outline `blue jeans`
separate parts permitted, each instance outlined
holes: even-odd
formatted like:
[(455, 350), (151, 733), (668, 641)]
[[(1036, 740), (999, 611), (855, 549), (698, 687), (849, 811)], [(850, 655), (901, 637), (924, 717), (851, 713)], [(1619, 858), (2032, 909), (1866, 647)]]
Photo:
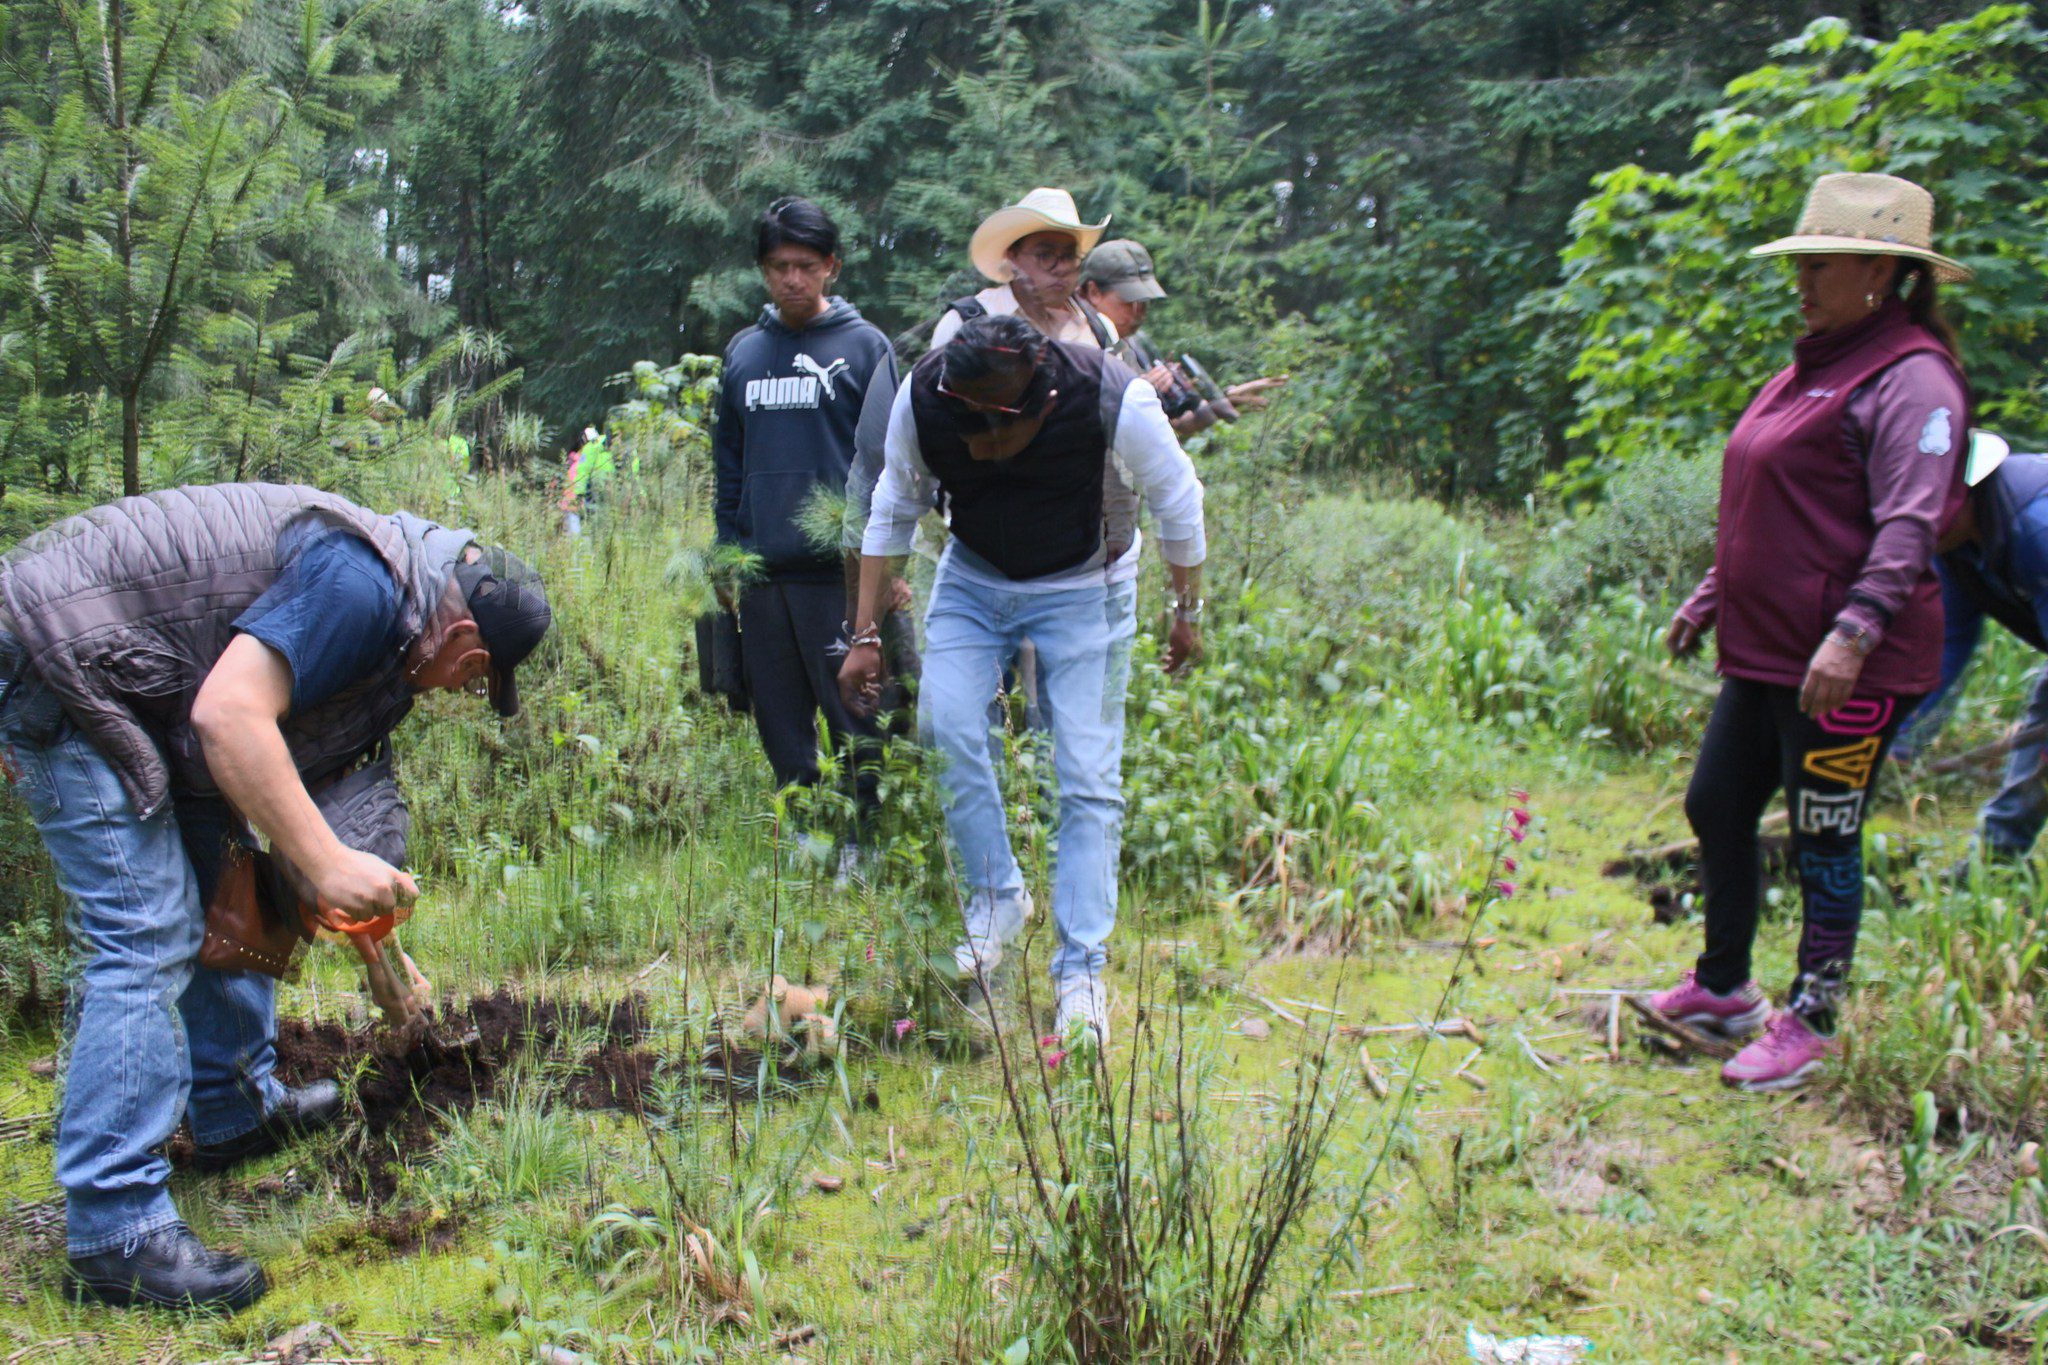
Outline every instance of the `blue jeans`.
[[(197, 1142), (219, 1143), (254, 1128), (283, 1092), (274, 1077), (275, 981), (258, 973), (218, 973), (197, 967), (203, 924), (199, 881), (178, 816), (169, 807), (147, 820), (139, 818), (114, 768), (54, 704), (33, 675), (17, 683), (0, 680), (0, 756), (37, 825), (67, 897), (75, 958), (67, 1020), (69, 1051), (56, 1147), (56, 1178), (66, 1194), (68, 1250), (74, 1256), (106, 1251), (179, 1220), (167, 1188), (170, 1166), (159, 1150), (186, 1114)], [(186, 819), (199, 839), (217, 838), (227, 827), (200, 832), (220, 817), (194, 807)]]
[(1114, 925), (1123, 799), (1121, 781), (1124, 710), (1135, 624), (1135, 582), (1043, 593), (1029, 593), (983, 586), (942, 570), (929, 599), (919, 717), (925, 743), (943, 753), (949, 831), (960, 862), (965, 917), (971, 937), (978, 927), (1007, 918), (998, 910), (1020, 904), (1025, 886), (1005, 828), (1003, 803), (991, 757), (990, 710), (1005, 665), (1026, 640), (1037, 650), (1039, 699), (1050, 725), (1059, 791), (1059, 824), (1053, 906), (1057, 943), (1051, 966), (1055, 981), (1100, 971), (1106, 960), (1105, 943)]
[[(1988, 853), (2017, 859), (2027, 857), (2048, 818), (2048, 773), (2043, 764), (2048, 761), (2048, 742), (2037, 740), (2014, 749), (2010, 754), (2002, 787), (1983, 808), (1980, 817), (1981, 839)], [(2048, 724), (2048, 664), (2036, 674), (2031, 695), (2019, 724), (2025, 729)]]

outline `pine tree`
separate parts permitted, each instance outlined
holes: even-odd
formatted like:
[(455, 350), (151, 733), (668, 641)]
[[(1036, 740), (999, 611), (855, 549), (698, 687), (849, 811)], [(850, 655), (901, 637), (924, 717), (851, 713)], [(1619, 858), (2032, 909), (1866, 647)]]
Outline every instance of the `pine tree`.
[(0, 158), (0, 293), (8, 308), (8, 330), (31, 333), (47, 354), (37, 369), (66, 376), (69, 388), (102, 388), (118, 406), (122, 487), (129, 494), (141, 491), (144, 433), (174, 357), (206, 335), (209, 318), (238, 309), (258, 318), (288, 273), (278, 254), (283, 240), (320, 221), (327, 208), (324, 182), (309, 173), (322, 129), (346, 126), (348, 102), (377, 94), (381, 78), (345, 70), (344, 61), (370, 8), (333, 23), (324, 0), (307, 0), (288, 42), (256, 43), (268, 30), (241, 0), (110, 0), (94, 7), (61, 0), (31, 0), (7, 8), (0, 63), (6, 69), (6, 137)]

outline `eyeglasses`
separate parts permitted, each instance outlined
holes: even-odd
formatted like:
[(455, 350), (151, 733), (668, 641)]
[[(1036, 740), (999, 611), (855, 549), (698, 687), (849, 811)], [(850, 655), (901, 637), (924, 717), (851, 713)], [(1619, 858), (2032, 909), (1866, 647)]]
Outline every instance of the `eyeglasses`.
[(1048, 270), (1077, 264), (1083, 259), (1077, 247), (1070, 247), (1062, 249), (1042, 245), (1019, 251), (1020, 256), (1031, 261), (1041, 269)]

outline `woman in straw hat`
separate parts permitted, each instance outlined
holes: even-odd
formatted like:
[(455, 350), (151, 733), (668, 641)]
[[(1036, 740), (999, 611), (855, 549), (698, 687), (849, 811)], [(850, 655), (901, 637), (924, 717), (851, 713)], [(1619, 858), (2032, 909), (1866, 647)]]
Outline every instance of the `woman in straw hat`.
[(1090, 225), (1082, 222), (1073, 197), (1064, 189), (1040, 187), (985, 219), (971, 238), (969, 256), (977, 270), (995, 285), (949, 307), (934, 329), (931, 350), (943, 348), (970, 316), (1022, 314), (1051, 340), (1104, 348), (1117, 339), (1115, 332), (1075, 299), (1082, 261), (1101, 239), (1110, 219)]
[[(1938, 683), (1943, 611), (1931, 560), (1938, 533), (1961, 504), (1969, 400), (1953, 334), (1938, 309), (1937, 283), (1969, 278), (1966, 269), (1931, 249), (1932, 197), (1916, 184), (1884, 174), (1829, 174), (1815, 182), (1796, 234), (1753, 249), (1751, 256), (1792, 255), (1806, 334), (1795, 343), (1793, 362), (1765, 386), (1736, 425), (1725, 451), (1714, 567), (1672, 620), (1666, 642), (1675, 656), (1691, 653), (1708, 630), (1716, 631), (1722, 687), (1707, 726), (1685, 805), (1698, 838), (1705, 900), (1705, 950), (1678, 985), (1649, 1000), (1662, 1015), (1734, 1038), (1762, 1032), (1723, 1068), (1723, 1081), (1753, 1092), (1790, 1089), (1813, 1079), (1836, 1048), (1833, 1021), (1858, 934), (1863, 894), (1861, 831), (1871, 781), (1901, 721)], [(1758, 829), (1766, 802), (1784, 788), (1805, 916), (1787, 1007), (1774, 1012), (1749, 973), (1760, 895)]]

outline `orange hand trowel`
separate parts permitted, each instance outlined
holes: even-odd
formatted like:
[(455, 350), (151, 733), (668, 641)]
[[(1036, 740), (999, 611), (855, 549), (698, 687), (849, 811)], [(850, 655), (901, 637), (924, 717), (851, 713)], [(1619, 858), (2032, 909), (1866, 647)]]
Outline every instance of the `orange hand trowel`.
[(430, 1020), (431, 984), (391, 935), (408, 910), (357, 921), (324, 904), (316, 909), (302, 906), (310, 932), (317, 927), (342, 934), (352, 943), (363, 960), (368, 991), (390, 1027), (399, 1035), (407, 1049), (423, 1044), (431, 1053), (444, 1054), (464, 1050), (475, 1043), (476, 1036), (450, 1038), (434, 1028)]

